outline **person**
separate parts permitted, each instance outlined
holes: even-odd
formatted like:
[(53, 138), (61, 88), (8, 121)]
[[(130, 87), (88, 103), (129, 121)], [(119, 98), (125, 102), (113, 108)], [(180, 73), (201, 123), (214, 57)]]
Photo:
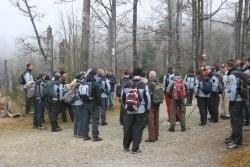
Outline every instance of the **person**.
[[(249, 126), (250, 124), (250, 101), (248, 100), (246, 100), (245, 103), (245, 107), (243, 113), (243, 122), (245, 126)], [(250, 58), (248, 58), (245, 66), (243, 70), (245, 74), (248, 74), (246, 75), (250, 76)]]
[[(120, 91), (117, 94), (117, 95), (119, 98), (120, 102), (121, 102), (121, 92), (124, 87), (129, 80), (130, 78), (131, 71), (128, 69), (127, 68), (124, 72), (123, 78), (120, 80), (120, 84), (117, 87), (117, 91)], [(123, 125), (125, 124), (124, 121), (125, 123), (126, 113), (125, 109), (122, 104), (122, 103), (119, 104), (121, 104), (120, 109), (120, 115), (119, 119), (120, 125), (124, 126)]]
[[(62, 116), (62, 120), (63, 122), (67, 122), (67, 114), (66, 110), (68, 110), (69, 114), (70, 117), (72, 122), (74, 121), (74, 112), (72, 110), (72, 106), (70, 104), (66, 103), (63, 101), (62, 100), (60, 107), (60, 111)], [(62, 70), (60, 70), (61, 77), (60, 80), (63, 86), (64, 87), (67, 83), (66, 84), (67, 79), (67, 75), (66, 71)], [(66, 93), (66, 89), (64, 89), (64, 94)]]
[(188, 89), (186, 84), (183, 81), (181, 77), (180, 73), (176, 72), (175, 75), (174, 80), (170, 82), (167, 88), (167, 94), (170, 96), (171, 100), (171, 107), (170, 122), (170, 126), (169, 130), (170, 132), (174, 132), (175, 131), (176, 119), (176, 112), (179, 111), (180, 113), (180, 119), (181, 131), (184, 132), (186, 131), (186, 121), (185, 117), (186, 109), (185, 100), (187, 93)]
[(188, 92), (187, 97), (187, 101), (186, 106), (192, 106), (193, 97), (194, 89), (195, 82), (196, 78), (195, 79), (194, 71), (192, 70), (190, 70), (190, 74), (189, 72), (185, 77), (184, 81), (187, 86)]
[(91, 139), (89, 136), (89, 124), (90, 116), (91, 114), (92, 120), (92, 135), (93, 139), (92, 139), (94, 142), (103, 140), (99, 135), (98, 125), (99, 121), (99, 108), (101, 108), (101, 90), (95, 78), (95, 72), (93, 69), (89, 69), (86, 74), (86, 82), (81, 86), (83, 86), (83, 90), (89, 90), (87, 91), (83, 91), (83, 93), (80, 93), (82, 97), (81, 97), (83, 104), (83, 140), (86, 141)]
[[(148, 114), (147, 113), (148, 121), (148, 139), (145, 140), (145, 142), (153, 142), (158, 141), (159, 133), (159, 111), (160, 105), (161, 103), (154, 101), (155, 94), (156, 94), (155, 90), (157, 85), (159, 85), (158, 81), (157, 83), (157, 79), (156, 72), (154, 71), (150, 71), (149, 74), (149, 79), (148, 86), (151, 99), (151, 108)], [(158, 88), (162, 90), (162, 101), (163, 99), (163, 89), (160, 87)], [(158, 96), (157, 98), (159, 98)]]
[(33, 78), (32, 72), (33, 68), (33, 65), (29, 63), (29, 64), (26, 65), (26, 69), (24, 73), (23, 72), (23, 77), (25, 82), (24, 83), (25, 102), (25, 113), (28, 114), (32, 114), (31, 112), (31, 108), (33, 101), (33, 99), (29, 98), (28, 99), (27, 93), (28, 95), (27, 89), (27, 85), (30, 81), (34, 81)]
[(207, 119), (212, 123), (218, 123), (219, 119), (219, 106), (220, 102), (219, 89), (219, 77), (215, 70), (215, 68), (208, 68), (209, 75), (210, 81), (212, 84), (212, 91), (209, 98), (208, 109), (209, 113), (211, 117), (211, 118)]
[(234, 71), (237, 71), (237, 66), (235, 66), (235, 62), (233, 59), (229, 59), (227, 63), (228, 69), (228, 80), (229, 86), (227, 92), (228, 90), (229, 96), (229, 109), (231, 121), (231, 125), (232, 131), (231, 136), (225, 139), (225, 143), (227, 144), (227, 149), (233, 149), (237, 148), (242, 145), (242, 125), (243, 127), (242, 120), (242, 110), (244, 106), (244, 103), (242, 98), (239, 92), (238, 93), (239, 82), (239, 78), (236, 77), (236, 75), (234, 75)]
[(82, 100), (80, 96), (79, 90), (79, 86), (81, 83), (81, 81), (80, 80), (76, 80), (76, 83), (71, 82), (73, 83), (71, 85), (74, 92), (74, 96), (72, 102), (72, 109), (74, 113), (74, 137), (80, 138), (84, 138), (84, 131), (83, 126), (84, 120), (83, 122), (84, 117), (83, 108), (83, 104)]
[(228, 110), (228, 106), (229, 102), (227, 90), (228, 88), (227, 76), (228, 70), (226, 64), (223, 64), (221, 69), (222, 77), (223, 75), (224, 90), (222, 94), (221, 93), (220, 107), (222, 111), (220, 117), (222, 120), (226, 120), (230, 118)]
[(124, 151), (128, 152), (131, 144), (132, 142), (132, 154), (140, 153), (141, 151), (139, 147), (142, 139), (143, 131), (146, 125), (146, 121), (147, 117), (146, 113), (150, 110), (151, 106), (151, 100), (148, 87), (145, 83), (141, 81), (141, 78), (143, 70), (140, 68), (135, 68), (133, 72), (133, 78), (127, 83), (122, 91), (121, 100), (123, 106), (124, 106), (127, 113), (126, 117), (124, 134), (123, 143)]
[(50, 119), (52, 132), (55, 132), (62, 131), (62, 129), (58, 124), (58, 114), (60, 110), (61, 101), (63, 100), (63, 87), (60, 80), (61, 76), (60, 72), (56, 72), (53, 77), (55, 79), (51, 81), (50, 81), (46, 89), (45, 90), (48, 100), (49, 111), (49, 115)]
[(108, 124), (106, 120), (106, 112), (108, 104), (108, 97), (110, 90), (110, 85), (108, 81), (105, 77), (104, 70), (100, 68), (100, 69), (97, 70), (97, 72), (96, 81), (99, 86), (101, 90), (101, 123), (99, 123), (103, 126), (109, 125)]
[(197, 99), (197, 104), (199, 109), (200, 117), (200, 122), (201, 120), (200, 126), (205, 126), (207, 123), (207, 116), (209, 100), (210, 95), (212, 87), (210, 80), (202, 70), (198, 70), (197, 73), (197, 79), (196, 79), (194, 92)]
[(113, 70), (112, 69), (109, 69), (108, 68), (106, 77), (109, 81), (111, 89), (110, 87), (110, 89), (109, 98), (108, 96), (109, 104), (109, 109), (112, 109), (114, 104), (114, 94), (116, 82), (116, 77), (113, 73)]
[[(170, 82), (171, 78), (175, 77), (174, 76), (174, 70), (172, 65), (169, 65), (168, 68), (167, 72), (168, 71), (164, 76), (163, 82), (165, 95), (165, 98), (167, 110), (168, 120), (170, 121), (171, 105), (171, 99), (170, 97), (166, 92), (168, 85)], [(180, 119), (180, 115), (178, 111), (176, 115), (176, 120), (179, 121)]]
[(43, 124), (43, 119), (44, 119), (43, 115), (45, 104), (45, 99), (43, 91), (45, 83), (45, 81), (44, 81), (46, 76), (45, 73), (40, 73), (38, 76), (35, 86), (35, 110), (33, 118), (33, 127), (37, 129), (42, 130), (46, 129), (46, 128)]

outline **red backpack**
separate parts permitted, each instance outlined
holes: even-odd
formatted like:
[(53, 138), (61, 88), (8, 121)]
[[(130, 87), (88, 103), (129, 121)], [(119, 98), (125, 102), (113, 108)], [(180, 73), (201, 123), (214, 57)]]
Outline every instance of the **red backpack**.
[(125, 107), (126, 111), (133, 112), (139, 111), (138, 110), (140, 103), (140, 93), (138, 88), (137, 87), (140, 82), (139, 82), (136, 84), (133, 83), (131, 87), (129, 88), (127, 94), (126, 92), (126, 96)]
[(186, 89), (183, 81), (176, 81), (174, 84), (172, 92), (172, 97), (176, 100), (182, 100), (186, 98)]

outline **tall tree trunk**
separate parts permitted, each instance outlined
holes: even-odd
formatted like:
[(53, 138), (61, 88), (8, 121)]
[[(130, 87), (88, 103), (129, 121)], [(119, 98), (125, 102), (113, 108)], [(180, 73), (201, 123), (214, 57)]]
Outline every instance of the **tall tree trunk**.
[(249, 0), (245, 0), (244, 16), (243, 27), (242, 40), (241, 53), (241, 57), (242, 59), (246, 58), (246, 54), (247, 54), (246, 50), (247, 46), (247, 40), (248, 36), (247, 38), (248, 33), (247, 30), (249, 13), (248, 14), (249, 10)]
[(192, 64), (194, 72), (196, 69), (196, 67), (197, 63), (196, 65), (197, 53), (196, 55), (197, 47), (197, 2), (196, 0), (192, 0)]
[(168, 63), (171, 64), (173, 63), (173, 32), (174, 34), (173, 30), (172, 15), (172, 1), (170, 0), (168, 0), (168, 25), (169, 31), (168, 46)]
[(241, 30), (242, 14), (243, 4), (243, 0), (239, 0), (238, 6), (237, 17), (236, 15), (235, 31), (235, 56), (237, 59), (241, 59)]
[(181, 54), (180, 39), (180, 32), (181, 22), (180, 24), (181, 17), (180, 19), (181, 15), (181, 10), (182, 4), (182, 0), (177, 0), (177, 4), (176, 5), (177, 9), (176, 24), (176, 42), (177, 56), (176, 60), (179, 71), (181, 68)]
[(141, 65), (139, 56), (137, 52), (137, 8), (138, 0), (134, 0), (133, 7), (133, 66), (134, 68), (142, 66)]
[(82, 22), (82, 29), (81, 46), (81, 57), (80, 70), (86, 69), (88, 68), (89, 60), (89, 52), (90, 34), (90, 0), (84, 0), (83, 5)]
[(112, 0), (111, 9), (111, 17), (109, 21), (109, 40), (108, 44), (110, 60), (110, 66), (113, 70), (114, 74), (115, 73), (116, 67), (116, 0)]
[(201, 34), (200, 39), (201, 37), (200, 42), (200, 53), (198, 54), (203, 55), (205, 52), (205, 44), (204, 40), (205, 36), (204, 29), (204, 0), (200, 0), (200, 21), (199, 19), (200, 23), (200, 30)]

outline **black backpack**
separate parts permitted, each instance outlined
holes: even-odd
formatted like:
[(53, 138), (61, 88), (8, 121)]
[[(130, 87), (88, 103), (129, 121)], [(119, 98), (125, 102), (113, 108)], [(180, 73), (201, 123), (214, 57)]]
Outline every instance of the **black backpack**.
[(204, 94), (207, 95), (211, 93), (212, 93), (212, 84), (210, 80), (210, 78), (206, 77), (202, 77), (201, 80), (202, 84), (202, 88), (201, 89)]
[(26, 71), (22, 73), (19, 78), (19, 82), (21, 85), (25, 85), (26, 83), (25, 78), (24, 77), (27, 72), (28, 71)]

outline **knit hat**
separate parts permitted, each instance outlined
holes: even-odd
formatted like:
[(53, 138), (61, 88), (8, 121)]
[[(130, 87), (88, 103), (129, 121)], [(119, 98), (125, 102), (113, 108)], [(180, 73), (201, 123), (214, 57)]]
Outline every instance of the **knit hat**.
[(150, 71), (149, 74), (149, 80), (152, 81), (156, 81), (156, 72), (154, 71)]
[(133, 76), (142, 76), (143, 72), (143, 69), (141, 68), (135, 68), (133, 72)]

